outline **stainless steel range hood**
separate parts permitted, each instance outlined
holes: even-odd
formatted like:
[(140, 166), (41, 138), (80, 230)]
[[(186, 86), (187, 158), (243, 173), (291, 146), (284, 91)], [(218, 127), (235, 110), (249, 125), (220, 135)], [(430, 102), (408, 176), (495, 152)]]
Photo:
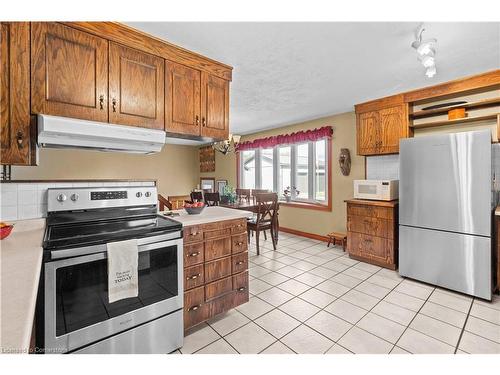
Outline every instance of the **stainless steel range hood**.
[(38, 115), (38, 145), (43, 148), (73, 148), (103, 151), (112, 151), (145, 154), (149, 154), (161, 151), (165, 141), (166, 135), (165, 131), (160, 130), (110, 124), (63, 117), (44, 115)]

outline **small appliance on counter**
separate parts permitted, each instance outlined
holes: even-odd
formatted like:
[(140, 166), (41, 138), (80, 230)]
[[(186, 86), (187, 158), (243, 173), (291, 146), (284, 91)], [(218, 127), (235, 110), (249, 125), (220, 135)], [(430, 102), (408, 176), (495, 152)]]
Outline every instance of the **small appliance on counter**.
[[(42, 348), (45, 353), (168, 353), (183, 346), (183, 250), (182, 225), (178, 222), (157, 214), (157, 187), (145, 186), (110, 187), (48, 189), (48, 210), (47, 223), (43, 244), (43, 262), (37, 306), (37, 347)], [(137, 296), (110, 302), (108, 274), (108, 244), (119, 241), (136, 242), (137, 250)]]
[(359, 199), (390, 201), (398, 199), (399, 193), (399, 180), (354, 180), (354, 198)]

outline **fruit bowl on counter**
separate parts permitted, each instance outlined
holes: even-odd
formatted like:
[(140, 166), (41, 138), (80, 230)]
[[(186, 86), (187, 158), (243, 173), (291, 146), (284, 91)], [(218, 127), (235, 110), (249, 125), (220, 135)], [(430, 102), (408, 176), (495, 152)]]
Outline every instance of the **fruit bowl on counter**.
[(205, 208), (205, 204), (202, 202), (190, 202), (186, 201), (183, 207), (184, 207), (185, 211), (190, 215), (200, 214), (204, 209)]
[(14, 225), (1, 222), (0, 225), (0, 240), (2, 240), (8, 237), (10, 234), (14, 226)]

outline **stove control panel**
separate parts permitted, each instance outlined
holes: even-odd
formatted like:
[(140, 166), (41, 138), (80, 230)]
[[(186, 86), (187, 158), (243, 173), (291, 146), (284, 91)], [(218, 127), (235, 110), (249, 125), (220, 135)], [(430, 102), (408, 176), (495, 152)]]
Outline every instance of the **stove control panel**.
[(111, 187), (90, 187), (55, 189), (48, 189), (48, 212), (94, 209), (116, 207), (127, 207), (157, 205), (157, 190), (156, 186), (116, 186)]
[(127, 195), (127, 191), (94, 191), (92, 192), (91, 193), (91, 200), (100, 200), (119, 199), (127, 199), (128, 193)]

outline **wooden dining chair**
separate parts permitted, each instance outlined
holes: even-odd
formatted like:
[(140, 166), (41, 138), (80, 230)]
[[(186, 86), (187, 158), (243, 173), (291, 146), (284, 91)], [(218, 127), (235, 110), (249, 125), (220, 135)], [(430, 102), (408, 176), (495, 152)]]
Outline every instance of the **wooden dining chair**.
[(252, 189), (251, 192), (251, 197), (254, 203), (256, 202), (256, 196), (257, 194), (270, 193), (271, 191), (267, 189)]
[(168, 201), (170, 202), (171, 208), (169, 209), (174, 210), (181, 209), (184, 205), (185, 201), (190, 201), (191, 199), (192, 198), (188, 195), (185, 195), (181, 196), (168, 196)]
[(237, 199), (240, 201), (244, 200), (249, 201), (251, 196), (251, 189), (243, 189), (237, 188), (236, 191)]
[(191, 201), (197, 201), (202, 202), (204, 200), (203, 196), (203, 192), (199, 191), (194, 191), (190, 193)]
[(259, 243), (260, 232), (268, 230), (270, 231), (274, 251), (276, 249), (277, 237), (276, 228), (278, 209), (279, 209), (278, 202), (278, 195), (275, 193), (264, 193), (256, 195), (257, 213), (254, 219), (248, 221), (247, 224), (248, 239), (250, 242), (250, 236), (251, 232), (255, 232), (257, 256), (260, 254)]
[(207, 206), (219, 206), (220, 200), (220, 194), (217, 192), (213, 193), (206, 193), (204, 194), (205, 198), (205, 202)]

